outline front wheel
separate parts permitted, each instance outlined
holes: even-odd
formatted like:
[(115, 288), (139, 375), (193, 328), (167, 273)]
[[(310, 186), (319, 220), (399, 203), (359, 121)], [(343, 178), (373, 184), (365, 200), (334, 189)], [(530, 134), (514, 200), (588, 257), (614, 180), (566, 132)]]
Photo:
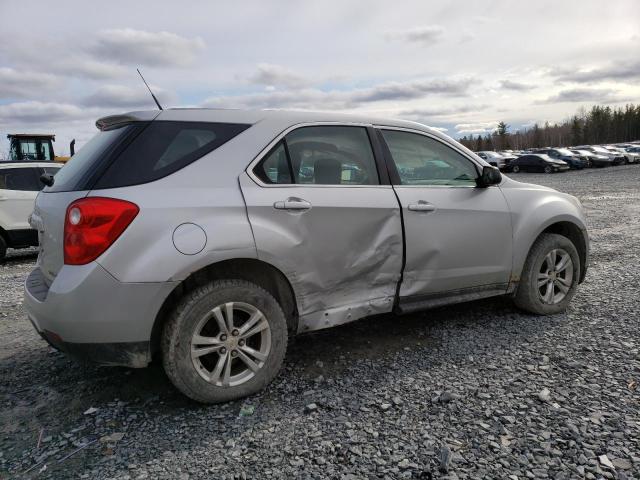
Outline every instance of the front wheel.
[(532, 313), (547, 315), (558, 313), (565, 310), (575, 293), (580, 276), (581, 267), (578, 253), (573, 243), (566, 237), (556, 234), (542, 234), (533, 245), (525, 263), (518, 288), (514, 300), (517, 306)]
[(553, 172), (553, 168), (551, 166), (547, 166), (544, 168), (544, 172), (548, 174), (551, 174)]
[(243, 280), (223, 280), (212, 282), (189, 293), (180, 303), (164, 327), (162, 342), (163, 365), (170, 380), (186, 396), (203, 403), (219, 403), (244, 397), (258, 392), (271, 382), (281, 367), (287, 349), (287, 324), (284, 313), (275, 298), (259, 286)]
[(520, 167), (518, 165), (514, 165), (512, 168), (512, 172), (515, 173), (521, 172), (520, 171)]

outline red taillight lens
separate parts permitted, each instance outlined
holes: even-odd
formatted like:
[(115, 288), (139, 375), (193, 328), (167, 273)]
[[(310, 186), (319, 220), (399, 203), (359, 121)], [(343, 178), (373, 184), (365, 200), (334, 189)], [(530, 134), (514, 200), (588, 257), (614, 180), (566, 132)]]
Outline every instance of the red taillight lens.
[(94, 260), (112, 245), (115, 241), (129, 225), (139, 212), (138, 206), (130, 202), (117, 199), (97, 197), (87, 197), (73, 202), (67, 207), (64, 230), (64, 263), (70, 265), (84, 265)]

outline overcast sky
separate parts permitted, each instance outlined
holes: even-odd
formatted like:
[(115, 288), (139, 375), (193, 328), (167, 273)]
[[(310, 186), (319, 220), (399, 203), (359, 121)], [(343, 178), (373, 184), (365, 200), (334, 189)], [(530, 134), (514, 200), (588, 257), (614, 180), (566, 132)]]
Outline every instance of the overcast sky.
[(6, 133), (33, 132), (57, 133), (57, 153), (67, 152), (69, 139), (76, 137), (79, 146), (95, 133), (94, 120), (104, 115), (133, 110), (156, 108), (134, 69), (141, 69), (165, 108), (181, 106), (240, 108), (287, 108), (365, 112), (414, 120), (440, 128), (453, 137), (490, 132), (501, 119), (516, 129), (539, 122), (564, 120), (582, 107), (598, 103), (621, 105), (628, 102), (640, 103), (640, 0), (594, 0), (517, 2), (504, 0), (450, 1), (248, 1), (237, 2), (65, 1), (47, 2), (0, 0), (0, 155), (6, 148)]

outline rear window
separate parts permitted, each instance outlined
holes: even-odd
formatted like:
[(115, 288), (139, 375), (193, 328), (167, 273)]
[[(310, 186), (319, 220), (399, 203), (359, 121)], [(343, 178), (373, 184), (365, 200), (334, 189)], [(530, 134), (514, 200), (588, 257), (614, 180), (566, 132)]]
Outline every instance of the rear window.
[(93, 188), (101, 189), (127, 186), (150, 182), (166, 176), (184, 167), (219, 147), (248, 128), (247, 124), (158, 121), (150, 123), (140, 134), (136, 136), (112, 162)]
[(146, 183), (159, 179), (175, 172), (219, 147), (249, 127), (245, 124), (194, 122), (155, 121), (130, 123), (120, 127), (99, 132), (76, 153), (55, 176), (54, 186), (45, 188), (46, 192), (72, 191), (113, 188)]

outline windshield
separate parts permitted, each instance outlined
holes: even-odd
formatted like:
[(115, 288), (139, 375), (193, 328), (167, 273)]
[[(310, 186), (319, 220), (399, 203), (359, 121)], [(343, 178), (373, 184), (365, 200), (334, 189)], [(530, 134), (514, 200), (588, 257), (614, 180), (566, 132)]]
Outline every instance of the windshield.
[(602, 147), (598, 146), (594, 146), (590, 148), (593, 149), (591, 150), (598, 152), (607, 154), (610, 153), (608, 150)]

